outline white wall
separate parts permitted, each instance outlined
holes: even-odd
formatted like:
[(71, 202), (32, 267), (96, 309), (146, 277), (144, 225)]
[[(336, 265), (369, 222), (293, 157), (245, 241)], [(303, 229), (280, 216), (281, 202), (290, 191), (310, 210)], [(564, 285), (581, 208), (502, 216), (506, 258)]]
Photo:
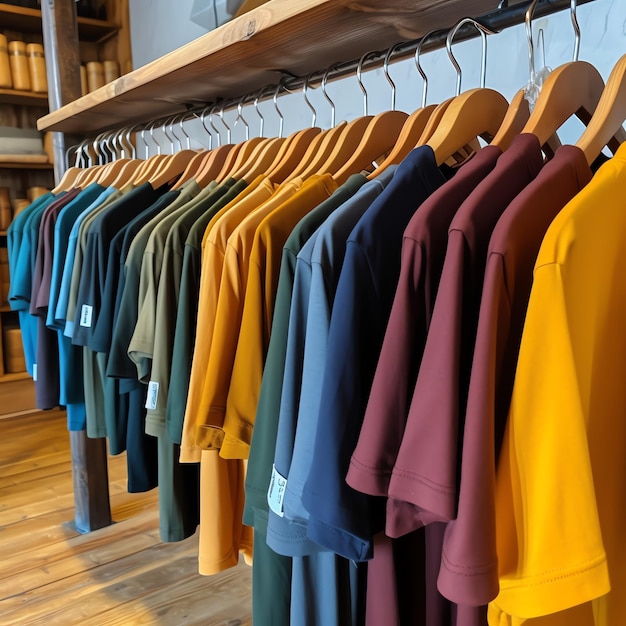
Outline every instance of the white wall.
[[(193, 0), (130, 0), (133, 53), (136, 67), (155, 58), (198, 36), (204, 31), (188, 20)], [(578, 17), (582, 33), (580, 59), (593, 63), (606, 80), (615, 63), (626, 51), (626, 0), (596, 0), (578, 8)], [(528, 82), (528, 51), (524, 26), (520, 25), (488, 38), (487, 69), (486, 85), (500, 91), (509, 99)], [(533, 21), (535, 38), (540, 29), (544, 32), (546, 65), (553, 68), (572, 59), (574, 38), (569, 12), (563, 12)], [(444, 49), (423, 55), (422, 64), (429, 78), (428, 103), (435, 103), (454, 95), (456, 75)], [(409, 112), (420, 107), (422, 82), (412, 59), (391, 64), (390, 73), (397, 87), (396, 107)], [(337, 120), (349, 120), (363, 114), (362, 95), (355, 76), (328, 84), (328, 94), (335, 103)], [(479, 85), (481, 49), (480, 38), (452, 46), (453, 50), (463, 69), (463, 90)], [(312, 116), (301, 94), (291, 94), (279, 98), (280, 109), (285, 119), (285, 134), (310, 125)], [(381, 69), (364, 73), (364, 81), (368, 94), (368, 112), (373, 115), (390, 107), (391, 91)], [(325, 128), (330, 124), (330, 109), (319, 88), (308, 93), (317, 111), (317, 125)], [(275, 135), (278, 131), (278, 117), (270, 100), (259, 105), (265, 120), (265, 135)], [(207, 136), (197, 121), (187, 125), (197, 147), (208, 145)], [(560, 134), (563, 142), (574, 142), (583, 127), (574, 119)], [(234, 125), (236, 111), (226, 112), (225, 119), (233, 129), (232, 140), (237, 141), (244, 139), (244, 126), (240, 123)], [(258, 129), (259, 119), (251, 105), (244, 108), (244, 116), (254, 135)], [(220, 121), (216, 118), (215, 125), (220, 127)], [(538, 70), (542, 61), (537, 60)]]

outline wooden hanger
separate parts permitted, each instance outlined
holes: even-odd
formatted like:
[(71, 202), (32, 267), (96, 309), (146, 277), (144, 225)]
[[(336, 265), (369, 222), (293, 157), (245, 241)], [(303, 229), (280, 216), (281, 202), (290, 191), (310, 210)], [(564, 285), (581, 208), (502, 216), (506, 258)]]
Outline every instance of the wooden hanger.
[(467, 91), (453, 99), (447, 108), (436, 130), (426, 143), (434, 150), (436, 163), (440, 166), (452, 155), (478, 136), (490, 141), (499, 129), (508, 108), (508, 104), (505, 98), (499, 92), (484, 88), (478, 88)]
[[(464, 18), (451, 29), (446, 39), (446, 46), (449, 57), (457, 72), (457, 95), (449, 104), (432, 136), (426, 142), (434, 151), (437, 164), (441, 165), (467, 144), (479, 137), (490, 141), (499, 129), (508, 108), (508, 103), (502, 94), (494, 90), (485, 88), (487, 34), (494, 33), (472, 18)], [(472, 24), (480, 33), (483, 45), (482, 52), (481, 87), (461, 93), (462, 70), (452, 52), (452, 41), (458, 29), (466, 23)]]
[(491, 142), (491, 145), (497, 146), (504, 150), (508, 148), (514, 137), (522, 131), (530, 116), (530, 109), (525, 89), (520, 89), (514, 96), (510, 103), (500, 127)]
[(301, 163), (314, 139), (321, 136), (321, 129), (314, 126), (313, 127), (301, 130), (291, 135), (283, 145), (274, 162), (267, 172), (267, 176), (273, 183), (281, 183), (287, 179), (290, 175)]
[(288, 177), (289, 180), (302, 175), (309, 170), (313, 172), (317, 171), (328, 159), (337, 141), (347, 124), (347, 122), (343, 121), (329, 129), (324, 131), (315, 137), (309, 146), (300, 163)]
[(238, 180), (243, 180), (252, 181), (259, 175), (265, 173), (273, 164), (281, 148), (286, 141), (286, 138), (278, 137), (277, 138), (263, 139), (263, 141), (258, 143), (255, 148), (238, 168), (234, 168), (229, 177)]
[(232, 150), (228, 155), (221, 170), (215, 178), (216, 181), (223, 182), (226, 178), (230, 177), (231, 172), (241, 168), (254, 152), (257, 146), (266, 143), (269, 139), (262, 137), (255, 137), (241, 142), (237, 150)]
[(193, 179), (201, 186), (205, 186), (215, 178), (222, 168), (228, 155), (234, 148), (236, 144), (226, 144), (213, 149), (200, 152), (190, 161), (185, 171), (173, 187), (174, 190), (178, 189), (185, 183)]
[(587, 161), (590, 165), (600, 154), (603, 148), (608, 145), (613, 153), (618, 149), (619, 143), (624, 137), (624, 130), (622, 126), (626, 118), (626, 54), (618, 60), (611, 73), (592, 117), (576, 144), (584, 153)]
[(366, 177), (371, 180), (375, 178), (379, 175), (390, 165), (400, 163), (416, 146), (427, 124), (432, 113), (437, 109), (437, 105), (432, 104), (419, 109), (409, 115), (402, 128), (396, 142), (391, 151), (378, 167)]
[(535, 134), (543, 146), (562, 124), (574, 114), (585, 124), (589, 123), (592, 115), (599, 101), (604, 88), (604, 82), (597, 69), (589, 63), (582, 61), (573, 61), (560, 66), (551, 72), (546, 79), (539, 94), (536, 105), (521, 132)]
[(401, 111), (386, 111), (373, 117), (367, 127), (361, 141), (345, 163), (336, 171), (330, 170), (339, 185), (343, 184), (351, 174), (364, 170), (369, 170), (375, 161), (387, 155), (396, 143), (403, 127), (409, 115)]

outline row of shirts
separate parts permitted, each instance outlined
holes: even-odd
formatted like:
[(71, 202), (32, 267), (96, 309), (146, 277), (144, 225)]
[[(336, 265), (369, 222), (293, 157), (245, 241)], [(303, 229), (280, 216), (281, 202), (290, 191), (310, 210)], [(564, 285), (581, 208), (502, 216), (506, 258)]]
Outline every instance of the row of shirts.
[[(161, 534), (165, 540), (183, 539), (200, 523), (199, 571), (211, 575), (254, 555), (253, 611), (255, 624), (347, 624), (510, 625), (548, 613), (557, 615), (549, 624), (613, 624), (620, 610), (607, 578), (618, 589), (622, 569), (611, 558), (603, 519), (623, 503), (609, 488), (604, 501), (597, 494), (595, 458), (582, 469), (577, 466), (590, 456), (586, 430), (591, 409), (605, 411), (599, 421), (621, 415), (611, 394), (622, 369), (619, 336), (609, 343), (617, 373), (600, 381), (592, 334), (623, 309), (614, 285), (622, 233), (613, 196), (624, 176), (620, 153), (593, 176), (580, 149), (566, 145), (545, 165), (536, 137), (522, 134), (505, 153), (489, 145), (456, 170), (437, 166), (431, 148), (421, 147), (371, 181), (358, 173), (339, 188), (328, 174), (276, 185), (264, 177), (199, 186), (192, 180), (178, 188), (105, 189), (98, 185), (41, 198), (17, 217), (8, 232), (12, 308), (19, 310), (28, 365), (35, 379), (39, 406), (67, 405), (70, 429), (86, 429), (89, 437), (108, 437), (112, 453), (128, 449), (129, 490), (149, 489), (158, 482)], [(579, 303), (570, 292), (581, 278), (558, 275), (533, 283), (533, 267), (562, 266), (574, 250), (592, 256), (600, 245), (604, 256), (588, 266), (609, 272), (602, 282), (587, 271), (588, 292)], [(604, 210), (582, 233), (572, 232), (568, 214), (589, 212), (594, 203)], [(567, 436), (574, 407), (580, 412), (572, 443)], [(564, 609), (599, 597), (593, 621), (591, 603), (573, 612)], [(582, 399), (575, 393), (582, 366), (586, 388)], [(617, 459), (608, 453), (599, 459), (609, 470)], [(566, 334), (575, 310), (577, 337)], [(609, 439), (618, 455), (624, 439)], [(581, 507), (590, 514), (581, 528)]]

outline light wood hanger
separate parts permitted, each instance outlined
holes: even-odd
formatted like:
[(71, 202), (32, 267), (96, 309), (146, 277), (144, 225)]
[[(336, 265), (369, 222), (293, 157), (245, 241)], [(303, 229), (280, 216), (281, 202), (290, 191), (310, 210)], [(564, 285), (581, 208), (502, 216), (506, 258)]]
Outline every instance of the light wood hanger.
[(500, 127), (491, 142), (491, 145), (497, 146), (504, 150), (508, 148), (514, 137), (522, 131), (530, 116), (530, 109), (526, 94), (525, 89), (520, 89), (514, 96), (510, 103)]
[(583, 123), (588, 124), (599, 101), (604, 88), (604, 82), (597, 69), (586, 61), (573, 61), (558, 67), (549, 74), (540, 92), (535, 106), (526, 125), (522, 129), (522, 133), (533, 133), (538, 137), (541, 145), (546, 144), (548, 140), (560, 127), (563, 123), (573, 115), (577, 116)]
[[(596, 68), (586, 62), (578, 60), (580, 43), (580, 30), (576, 16), (576, 1), (571, 1), (571, 19), (575, 33), (574, 60), (561, 66), (550, 73), (545, 80), (527, 124), (523, 127), (522, 132), (529, 132), (535, 134), (543, 145), (547, 144), (549, 139), (571, 115), (576, 115), (584, 124), (588, 124), (604, 89), (603, 80)], [(526, 31), (529, 51), (529, 59), (531, 84), (535, 82), (534, 55), (534, 47), (532, 33), (532, 15), (539, 0), (533, 0), (526, 13), (525, 18)]]
[(324, 131), (314, 138), (299, 164), (286, 180), (290, 180), (296, 177), (301, 177), (305, 178), (319, 170), (329, 158), (341, 135), (347, 126), (347, 122), (341, 121), (340, 123)]
[[(499, 92), (484, 87), (486, 71), (486, 35), (494, 33), (472, 18), (465, 18), (456, 24), (447, 36), (446, 45), (448, 55), (457, 72), (457, 95), (446, 109), (441, 120), (433, 134), (426, 142), (434, 151), (437, 164), (441, 165), (464, 146), (477, 137), (490, 141), (496, 133), (500, 126), (508, 108), (508, 102)], [(452, 52), (452, 40), (458, 29), (468, 22), (479, 30), (483, 44), (483, 50), (481, 76), (481, 87), (460, 93), (462, 76), (461, 69)]]
[(603, 148), (608, 145), (612, 152), (616, 151), (625, 134), (622, 126), (626, 118), (626, 54), (617, 61), (608, 79), (597, 107), (589, 123), (576, 144), (584, 153), (587, 161), (590, 166), (600, 154)]
[(307, 151), (314, 140), (322, 134), (320, 128), (313, 126), (313, 127), (301, 130), (291, 135), (281, 148), (274, 162), (267, 171), (267, 177), (273, 182), (278, 184), (284, 182), (299, 165), (307, 153)]
[[(86, 167), (93, 167), (92, 162), (87, 162), (84, 167), (77, 165), (70, 167), (66, 170), (58, 184), (52, 189), (52, 193), (57, 194), (64, 191), (68, 191), (75, 186), (75, 182), (81, 174), (85, 172)], [(85, 140), (78, 145), (74, 151), (76, 164), (84, 159), (86, 154), (85, 149), (89, 142), (89, 140)]]
[(259, 175), (265, 173), (273, 164), (282, 147), (287, 142), (286, 138), (280, 137), (275, 138), (265, 139), (257, 144), (255, 148), (241, 164), (237, 169), (235, 166), (228, 176), (237, 180), (243, 180), (252, 181)]

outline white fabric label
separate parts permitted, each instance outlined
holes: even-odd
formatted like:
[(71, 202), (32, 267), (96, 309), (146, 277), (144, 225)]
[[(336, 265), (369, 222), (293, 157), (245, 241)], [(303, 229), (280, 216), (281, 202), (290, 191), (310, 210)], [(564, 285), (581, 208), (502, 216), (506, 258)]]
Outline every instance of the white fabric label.
[(35, 362), (33, 365), (33, 381), (36, 382), (37, 382), (37, 365)]
[(271, 510), (280, 517), (284, 517), (283, 505), (284, 497), (287, 483), (287, 479), (280, 474), (276, 469), (274, 465), (268, 491), (268, 503)]
[(91, 327), (92, 321), (93, 307), (89, 305), (83, 305), (81, 311), (80, 326), (85, 327)]
[(157, 404), (159, 389), (159, 383), (154, 381), (150, 381), (148, 386), (147, 397), (146, 401), (145, 408), (149, 410), (153, 410), (157, 408)]

